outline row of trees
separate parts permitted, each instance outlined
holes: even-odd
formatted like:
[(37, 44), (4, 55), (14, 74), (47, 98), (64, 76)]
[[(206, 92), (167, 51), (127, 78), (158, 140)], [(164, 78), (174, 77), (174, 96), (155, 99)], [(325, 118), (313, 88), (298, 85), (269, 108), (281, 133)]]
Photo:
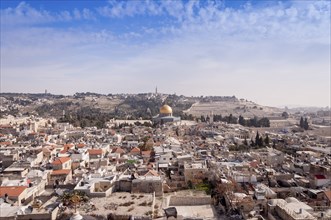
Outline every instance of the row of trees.
[(269, 146), (270, 142), (270, 138), (269, 138), (267, 133), (265, 137), (264, 137), (257, 132), (257, 133), (255, 137), (255, 141), (253, 138), (249, 141), (251, 142), (249, 144), (246, 138), (243, 143), (245, 146), (258, 147)]
[(112, 114), (104, 112), (101, 112), (100, 109), (93, 108), (89, 107), (83, 107), (75, 111), (66, 112), (63, 116), (58, 119), (59, 122), (69, 122), (69, 123), (74, 125), (75, 126), (79, 126), (83, 128), (86, 127), (92, 127), (94, 126), (98, 128), (103, 128), (105, 127), (105, 123), (111, 119), (112, 118)]
[(214, 115), (213, 117), (213, 121), (217, 122), (221, 121), (226, 122), (230, 124), (237, 124), (238, 118), (236, 117), (231, 114), (230, 114), (227, 116), (222, 117), (222, 115)]
[(181, 121), (182, 120), (191, 120), (191, 121), (195, 120), (195, 117), (191, 114), (187, 115), (185, 112), (184, 114), (180, 114)]
[[(213, 121), (216, 122), (226, 122), (230, 124), (237, 124), (238, 118), (234, 116), (231, 113), (230, 115), (222, 117), (222, 115), (213, 115)], [(203, 122), (209, 122), (211, 121), (210, 116), (207, 115), (206, 117), (202, 115), (201, 114), (200, 121)]]
[(239, 118), (238, 123), (243, 126), (252, 127), (270, 127), (270, 120), (268, 118), (264, 117), (260, 119), (259, 119), (256, 117), (249, 119), (244, 119), (244, 117), (240, 115)]
[[(231, 114), (230, 115), (222, 117), (222, 115), (214, 115), (213, 117), (213, 121), (216, 122), (226, 122), (230, 124), (235, 124), (239, 123), (241, 125), (249, 127), (270, 127), (270, 121), (268, 118), (264, 117), (260, 119), (257, 117), (256, 117), (249, 119), (244, 119), (240, 114), (239, 118), (236, 117)], [(211, 120), (209, 116), (207, 115), (206, 117), (202, 115), (201, 114), (200, 121), (203, 122), (210, 122)]]

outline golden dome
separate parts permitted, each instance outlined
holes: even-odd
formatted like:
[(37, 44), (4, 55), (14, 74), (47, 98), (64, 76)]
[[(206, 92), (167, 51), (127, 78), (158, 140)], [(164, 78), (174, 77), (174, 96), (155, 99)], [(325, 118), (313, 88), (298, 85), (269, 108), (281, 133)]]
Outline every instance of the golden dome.
[(166, 105), (163, 105), (160, 109), (160, 114), (172, 114), (172, 108), (168, 105), (164, 104)]

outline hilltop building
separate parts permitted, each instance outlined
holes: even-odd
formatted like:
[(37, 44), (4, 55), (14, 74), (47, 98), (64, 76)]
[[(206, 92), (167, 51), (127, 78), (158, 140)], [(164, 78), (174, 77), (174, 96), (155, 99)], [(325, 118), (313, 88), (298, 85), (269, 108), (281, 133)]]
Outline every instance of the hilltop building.
[(152, 118), (154, 124), (162, 124), (170, 122), (177, 122), (181, 120), (180, 117), (174, 117), (172, 114), (172, 108), (168, 105), (164, 104), (160, 109), (160, 113)]

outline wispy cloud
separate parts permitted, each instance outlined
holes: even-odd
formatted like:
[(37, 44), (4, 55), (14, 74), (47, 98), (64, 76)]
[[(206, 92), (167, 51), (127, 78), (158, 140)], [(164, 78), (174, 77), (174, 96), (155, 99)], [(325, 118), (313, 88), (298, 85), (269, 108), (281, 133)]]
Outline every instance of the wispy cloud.
[(157, 2), (153, 1), (109, 1), (109, 4), (105, 6), (97, 8), (97, 10), (102, 16), (111, 17), (120, 17), (120, 18), (128, 16), (132, 17), (138, 15), (154, 15), (152, 16), (158, 15), (158, 16), (163, 14), (163, 10)]
[[(73, 93), (77, 91), (118, 92), (145, 92), (150, 90), (156, 85), (165, 92), (175, 92), (188, 95), (235, 95), (268, 104), (277, 105), (288, 103), (295, 103), (325, 105), (329, 103), (330, 75), (330, 5), (328, 1), (290, 1), (253, 5), (248, 3), (234, 7), (226, 5), (223, 1), (109, 1), (100, 7), (80, 9), (71, 7), (64, 11), (57, 11), (37, 8), (23, 2), (15, 7), (1, 9), (1, 27), (1, 55), (2, 91), (43, 91), (46, 87), (50, 91), (58, 93)], [(81, 23), (86, 20), (94, 20), (92, 24)]]
[(94, 20), (95, 18), (94, 12), (92, 10), (85, 8), (81, 10), (75, 9), (71, 11), (67, 10), (55, 12), (43, 9), (39, 9), (32, 7), (27, 2), (21, 2), (15, 7), (11, 8), (1, 9), (1, 25), (21, 25), (46, 23), (61, 22), (66, 22), (70, 21), (83, 19), (90, 20)]
[(167, 16), (171, 19), (161, 27), (164, 32), (168, 31), (179, 34), (187, 32), (191, 33), (196, 32), (215, 31), (219, 35), (232, 37), (237, 35), (256, 38), (257, 37), (279, 37), (284, 41), (284, 35), (289, 39), (293, 40), (304, 39), (314, 40), (320, 37), (328, 38), (330, 32), (329, 28), (330, 9), (330, 5), (328, 1), (304, 1), (294, 2), (290, 5), (279, 2), (267, 7), (262, 7), (254, 8), (248, 3), (238, 8), (225, 7), (224, 1), (189, 1), (185, 3), (181, 1), (163, 1), (159, 2), (151, 1), (111, 1), (109, 5), (104, 6), (97, 9), (101, 16), (113, 18), (120, 18), (138, 16)]

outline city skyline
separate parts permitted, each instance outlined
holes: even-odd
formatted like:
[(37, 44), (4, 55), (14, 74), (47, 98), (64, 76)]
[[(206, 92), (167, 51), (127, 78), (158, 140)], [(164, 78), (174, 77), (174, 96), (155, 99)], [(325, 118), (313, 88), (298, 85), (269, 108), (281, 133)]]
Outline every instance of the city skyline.
[(104, 1), (72, 1), (66, 4), (38, 1), (1, 1), (1, 92), (19, 92), (40, 93), (46, 90), (55, 94), (73, 94), (77, 92), (116, 93), (138, 93), (151, 92), (157, 85), (160, 92), (190, 96), (210, 95), (231, 96), (248, 99), (260, 104), (272, 106), (288, 105), (317, 106), (324, 107), (330, 105), (330, 1), (282, 1), (278, 2), (262, 1)]

